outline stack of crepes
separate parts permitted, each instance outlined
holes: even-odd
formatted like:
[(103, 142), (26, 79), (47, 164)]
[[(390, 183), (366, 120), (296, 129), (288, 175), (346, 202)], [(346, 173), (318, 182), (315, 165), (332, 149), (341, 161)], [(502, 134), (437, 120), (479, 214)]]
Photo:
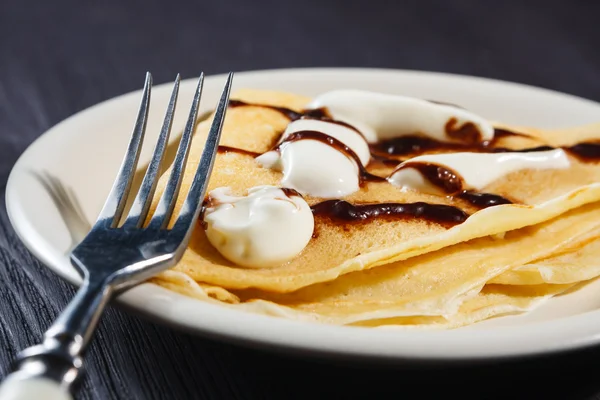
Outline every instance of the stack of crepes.
[[(342, 198), (351, 203), (389, 202), (449, 204), (458, 205), (470, 215), (465, 222), (449, 227), (417, 219), (374, 219), (361, 223), (338, 224), (324, 217), (315, 216), (315, 234), (305, 249), (289, 262), (271, 268), (244, 268), (225, 259), (208, 241), (201, 223), (195, 228), (188, 248), (178, 265), (152, 279), (153, 283), (188, 296), (245, 311), (291, 319), (343, 325), (432, 329), (459, 327), (492, 317), (530, 310), (549, 298), (577, 288), (600, 274), (600, 163), (569, 156), (570, 168), (516, 171), (490, 184), (484, 191), (509, 197), (514, 203), (479, 209), (457, 199), (411, 191), (403, 191), (384, 182), (370, 182), (357, 192)], [(270, 149), (290, 122), (283, 113), (264, 107), (247, 106), (229, 108), (223, 130), (221, 145), (262, 154)], [(259, 166), (252, 155), (241, 152), (219, 152), (210, 181), (209, 191), (219, 187), (230, 187), (235, 195), (245, 195), (248, 188), (261, 185), (279, 185), (282, 173)], [(508, 147), (567, 146), (600, 139), (600, 125), (561, 130), (547, 131), (524, 127), (503, 127), (529, 135), (502, 139)], [(300, 111), (312, 100), (298, 95), (270, 91), (240, 90), (231, 97), (252, 104), (274, 105)], [(203, 149), (203, 142), (211, 122), (211, 118), (198, 124), (174, 215), (179, 211)], [(168, 174), (167, 169), (158, 185), (157, 195), (163, 190)], [(323, 200), (304, 196), (309, 206)], [(378, 173), (384, 166), (375, 164), (367, 167)]]

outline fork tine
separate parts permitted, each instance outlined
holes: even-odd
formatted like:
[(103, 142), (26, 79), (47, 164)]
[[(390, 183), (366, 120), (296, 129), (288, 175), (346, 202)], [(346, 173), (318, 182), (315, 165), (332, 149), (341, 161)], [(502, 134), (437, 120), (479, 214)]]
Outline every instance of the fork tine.
[(199, 105), (202, 92), (204, 78), (204, 74), (201, 73), (195, 93), (187, 122), (183, 133), (180, 142), (167, 184), (148, 226), (148, 228), (155, 229), (162, 229), (168, 224), (178, 195), (190, 146), (192, 134), (195, 128)]
[(143, 223), (147, 215), (156, 187), (158, 179), (158, 174), (160, 170), (164, 156), (165, 150), (171, 131), (174, 113), (177, 101), (180, 82), (180, 75), (178, 74), (176, 78), (161, 131), (155, 147), (153, 155), (135, 199), (123, 227), (140, 227)]
[(230, 72), (216, 111), (214, 117), (205, 145), (202, 155), (196, 170), (194, 178), (189, 191), (173, 228), (178, 233), (184, 233), (183, 243), (186, 243), (186, 238), (195, 226), (193, 222), (198, 218), (200, 211), (202, 202), (205, 196), (211, 174), (218, 149), (218, 146), (229, 101), (229, 97), (231, 89), (233, 77), (233, 72)]
[(96, 222), (106, 224), (114, 228), (118, 223), (122, 215), (126, 200), (130, 190), (132, 180), (139, 157), (140, 149), (143, 141), (149, 108), (152, 80), (151, 74), (147, 72), (144, 85), (142, 99), (137, 118), (128, 147), (115, 181)]

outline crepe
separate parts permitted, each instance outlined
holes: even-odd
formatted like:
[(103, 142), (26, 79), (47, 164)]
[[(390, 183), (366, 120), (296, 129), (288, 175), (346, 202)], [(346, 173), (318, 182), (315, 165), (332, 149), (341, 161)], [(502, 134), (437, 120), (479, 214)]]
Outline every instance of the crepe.
[[(422, 219), (389, 220), (373, 219), (366, 223), (342, 224), (317, 216), (315, 220), (316, 234), (301, 254), (289, 262), (269, 269), (246, 269), (233, 264), (221, 256), (208, 241), (203, 229), (195, 229), (188, 248), (175, 270), (187, 274), (194, 280), (229, 289), (255, 288), (267, 291), (285, 293), (318, 283), (331, 281), (344, 274), (368, 269), (428, 253), (475, 238), (487, 236), (541, 223), (577, 207), (600, 199), (600, 168), (597, 164), (581, 162), (571, 156), (572, 167), (565, 170), (530, 170), (513, 173), (491, 184), (484, 191), (499, 194), (513, 199), (517, 204), (496, 206), (479, 211), (469, 204), (460, 200), (409, 191), (403, 192), (386, 183), (369, 183), (358, 192), (344, 198), (350, 202), (399, 202), (410, 203), (421, 201), (437, 204), (454, 204), (473, 214), (467, 221), (450, 229)], [(289, 121), (281, 114), (273, 110), (257, 107), (236, 107), (228, 110), (221, 144), (257, 152), (267, 151), (275, 142)], [(282, 174), (260, 167), (252, 156), (236, 153), (218, 154), (208, 190), (224, 186), (232, 187), (234, 194), (243, 195), (248, 188), (259, 185), (277, 185)], [(275, 92), (247, 91), (233, 94), (233, 98), (255, 103), (272, 104), (299, 110), (309, 100), (303, 97)], [(203, 143), (210, 121), (200, 123), (192, 147), (182, 184), (182, 193), (175, 207), (175, 216), (179, 210), (189, 186), (202, 150)], [(166, 182), (168, 170), (158, 183), (157, 193), (161, 194)], [(322, 199), (306, 197), (308, 204), (314, 204)], [(575, 130), (568, 140), (575, 141), (579, 131)], [(575, 225), (572, 235), (584, 233)], [(151, 205), (151, 211), (156, 207), (156, 202)], [(535, 131), (540, 137), (543, 132)]]
[[(592, 204), (570, 212), (561, 217), (537, 226), (524, 228), (507, 233), (504, 238), (487, 237), (456, 245), (425, 255), (366, 271), (348, 274), (332, 282), (317, 284), (289, 294), (277, 294), (254, 290), (230, 291), (205, 284), (199, 284), (184, 274), (171, 271), (155, 279), (155, 283), (187, 295), (205, 300), (211, 298), (243, 310), (294, 319), (337, 324), (353, 324), (363, 321), (387, 319), (390, 324), (392, 317), (425, 316), (439, 316), (446, 321), (469, 321), (476, 316), (484, 316), (484, 307), (488, 316), (508, 310), (518, 311), (537, 304), (555, 293), (559, 285), (538, 285), (537, 295), (522, 299), (523, 288), (503, 288), (504, 296), (484, 296), (485, 300), (493, 298), (493, 304), (484, 306), (479, 292), (490, 279), (507, 270), (548, 254), (558, 253), (557, 258), (563, 257), (566, 250), (583, 249), (583, 260), (599, 255), (596, 248), (588, 246), (590, 234), (572, 237), (574, 231), (584, 229), (597, 230), (600, 221), (592, 217), (599, 212), (600, 204)], [(519, 295), (509, 301), (511, 291)], [(585, 265), (573, 264), (577, 268), (585, 269)], [(468, 299), (481, 298), (474, 303)], [(543, 262), (553, 262), (551, 257)], [(489, 289), (484, 289), (483, 293), (489, 293)], [(587, 278), (596, 277), (588, 274)]]
[(417, 329), (421, 330), (428, 329), (451, 329), (473, 324), (490, 318), (531, 311), (548, 299), (569, 290), (575, 286), (574, 284), (555, 285), (551, 284), (512, 286), (490, 284), (485, 286), (479, 293), (464, 302), (456, 314), (447, 317), (437, 316), (418, 316), (368, 320), (357, 322), (352, 326), (373, 327), (385, 329)]
[(586, 235), (580, 240), (567, 246), (550, 257), (546, 257), (531, 263), (526, 264), (507, 271), (490, 280), (490, 283), (509, 285), (535, 285), (548, 283), (553, 284), (566, 284), (575, 283), (592, 279), (600, 275), (600, 231), (596, 230)]

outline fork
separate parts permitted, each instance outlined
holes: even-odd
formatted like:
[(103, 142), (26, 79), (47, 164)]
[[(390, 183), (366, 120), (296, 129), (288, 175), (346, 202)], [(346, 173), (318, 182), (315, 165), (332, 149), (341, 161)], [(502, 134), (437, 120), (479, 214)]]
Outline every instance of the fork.
[(123, 223), (123, 215), (143, 141), (149, 109), (152, 81), (151, 75), (147, 72), (140, 106), (127, 151), (111, 190), (95, 223), (88, 234), (70, 253), (71, 262), (83, 279), (82, 285), (73, 299), (44, 335), (42, 344), (25, 349), (17, 357), (14, 370), (0, 386), (0, 400), (46, 399), (51, 400), (71, 400), (74, 387), (83, 370), (83, 355), (104, 309), (110, 300), (118, 294), (173, 266), (181, 259), (199, 214), (215, 159), (228, 103), (234, 73), (229, 73), (192, 183), (178, 216), (170, 229), (169, 224), (178, 195), (196, 121), (203, 87), (204, 75), (200, 75), (186, 124), (165, 189), (149, 222), (145, 224), (157, 184), (165, 150), (171, 130), (181, 78), (176, 78), (162, 127), (153, 154), (138, 192)]

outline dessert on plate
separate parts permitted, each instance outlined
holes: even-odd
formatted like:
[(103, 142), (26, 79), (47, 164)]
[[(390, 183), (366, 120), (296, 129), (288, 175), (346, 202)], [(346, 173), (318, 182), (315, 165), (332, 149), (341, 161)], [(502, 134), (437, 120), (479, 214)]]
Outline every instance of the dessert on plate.
[[(454, 328), (504, 314), (529, 311), (546, 299), (577, 288), (600, 274), (600, 201), (600, 124), (561, 130), (547, 130), (506, 125), (486, 119), (455, 105), (397, 95), (354, 90), (336, 90), (311, 98), (289, 93), (246, 89), (232, 95), (203, 211), (183, 260), (151, 281), (187, 296), (251, 312), (313, 322), (400, 329)], [(197, 126), (179, 198), (185, 198), (210, 124), (210, 118)], [(157, 192), (164, 189), (168, 170), (158, 184)]]

